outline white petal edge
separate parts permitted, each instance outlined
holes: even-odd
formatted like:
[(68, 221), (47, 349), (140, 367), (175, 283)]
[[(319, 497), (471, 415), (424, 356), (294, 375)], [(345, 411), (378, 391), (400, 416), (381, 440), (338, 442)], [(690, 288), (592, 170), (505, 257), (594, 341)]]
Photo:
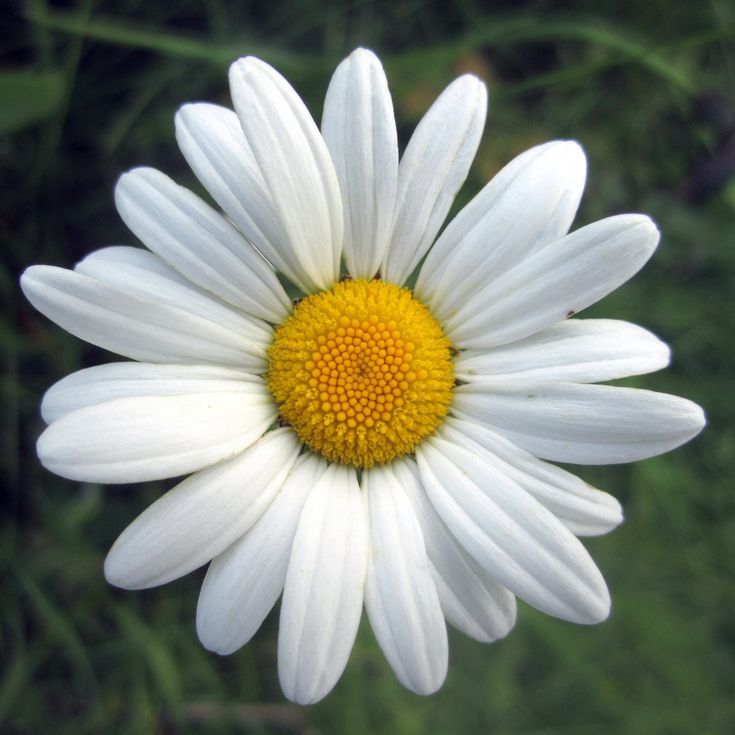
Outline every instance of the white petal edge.
[(212, 197), (253, 246), (279, 271), (306, 292), (310, 290), (310, 283), (301, 279), (301, 269), (288, 247), (288, 236), (273, 203), (265, 181), (235, 112), (219, 106), (206, 103), (194, 103), (181, 106), (175, 117), (177, 142), (190, 167)]
[(251, 342), (230, 328), (213, 322), (202, 316), (168, 304), (134, 295), (77, 272), (51, 266), (32, 266), (21, 276), (21, 288), (31, 304), (47, 317), (70, 333), (86, 341), (123, 356), (142, 361), (161, 363), (214, 364), (234, 366), (262, 373), (266, 363), (265, 344)]
[(421, 483), (415, 461), (411, 459), (396, 460), (391, 466), (409, 498), (420, 524), (433, 575), (443, 612), (448, 622), (467, 635), (479, 641), (487, 643), (503, 638), (509, 633), (516, 621), (516, 603), (515, 596), (489, 576), (461, 547), (434, 509)]
[(189, 477), (163, 495), (128, 526), (118, 538), (105, 559), (105, 577), (111, 584), (127, 589), (142, 589), (164, 584), (188, 573), (208, 562), (245, 534), (258, 519), (281, 487), (299, 452), (300, 443), (291, 429), (280, 429), (269, 433), (239, 455)]
[(310, 704), (320, 700), (332, 689), (343, 672), (356, 636), (361, 614), (368, 553), (368, 534), (366, 514), (354, 468), (332, 464), (315, 485), (303, 508), (291, 551), (282, 600), (278, 644), (278, 666), (280, 683), (286, 698), (301, 704)]
[(310, 452), (299, 458), (272, 502), (249, 531), (213, 560), (209, 567), (200, 592), (196, 619), (197, 631), (201, 642), (207, 649), (222, 655), (232, 653), (247, 643), (257, 631), (282, 592), (293, 540), (302, 508), (310, 492), (326, 469), (326, 462)]
[(329, 288), (338, 279), (343, 237), (343, 211), (338, 181), (331, 158), (320, 133), (303, 102), (284, 78), (266, 63), (252, 56), (233, 62), (229, 73), (231, 96), (247, 141), (257, 162), (274, 208), (287, 236), (287, 243), (273, 244), (282, 249), (288, 248), (288, 261), (298, 268), (299, 280), (304, 282), (310, 292)]
[(448, 644), (446, 626), (419, 523), (409, 499), (390, 466), (377, 466), (362, 472), (362, 489), (367, 509), (370, 537), (370, 552), (365, 590), (365, 606), (373, 630), (381, 648), (400, 682), (416, 694), (428, 695), (438, 690), (446, 677), (448, 661)]
[(524, 338), (566, 318), (573, 316), (620, 286), (638, 272), (655, 250), (659, 237), (655, 224), (645, 215), (626, 214), (608, 218), (584, 227), (531, 255), (502, 275), (485, 283), (443, 322), (444, 331), (458, 348), (486, 348), (505, 344)]
[(636, 461), (667, 452), (688, 441), (699, 433), (705, 424), (704, 414), (699, 406), (684, 398), (646, 390), (611, 386), (564, 383), (519, 383), (507, 386), (462, 385), (456, 389), (452, 409), (453, 414), (485, 425), (527, 451), (543, 459), (580, 464), (612, 464)]
[(78, 409), (53, 422), (40, 436), (37, 445), (38, 457), (47, 469), (68, 479), (105, 483), (125, 483), (168, 478), (193, 472), (237, 454), (256, 441), (276, 418), (277, 409), (264, 385), (248, 382), (237, 392), (203, 393), (127, 397)]
[(41, 405), (41, 412), (46, 423), (51, 423), (76, 410), (121, 398), (153, 396), (170, 396), (203, 393), (223, 393), (252, 392), (251, 382), (262, 384), (262, 379), (241, 370), (207, 365), (164, 365), (149, 363), (121, 362), (110, 363), (81, 370), (68, 375), (50, 387), (44, 395)]
[(401, 285), (406, 281), (431, 246), (452, 204), (468, 173), (481, 139), (487, 108), (487, 93), (485, 85), (473, 75), (464, 75), (451, 83), (437, 99), (419, 123), (406, 148), (399, 165), (396, 216), (391, 242), (384, 256), (381, 271), (382, 279)]
[(418, 299), (428, 305), (438, 320), (446, 319), (482, 286), (521, 261), (530, 254), (566, 235), (577, 211), (586, 180), (586, 159), (580, 146), (574, 141), (554, 141), (533, 148), (518, 156), (500, 171), (485, 187), (449, 224), (429, 253), (419, 275), (415, 291)]
[(322, 120), (322, 133), (333, 160), (343, 199), (345, 220), (344, 256), (348, 272), (354, 278), (372, 278), (377, 272), (391, 236), (394, 218), (398, 171), (398, 142), (392, 102), (382, 64), (371, 51), (361, 48), (356, 50), (338, 66), (332, 78), (326, 95)]
[(558, 323), (524, 339), (492, 349), (461, 351), (455, 360), (455, 377), (462, 381), (474, 383), (504, 383), (538, 381), (553, 381), (590, 383), (601, 382), (652, 372), (667, 367), (671, 355), (668, 346), (649, 331), (628, 322), (604, 319), (570, 319)]
[(467, 552), (491, 575), (520, 598), (547, 614), (580, 624), (593, 624), (603, 621), (609, 614), (610, 598), (603, 578), (586, 550), (574, 535), (549, 511), (544, 508), (518, 485), (498, 472), (477, 454), (433, 436), (417, 449), (417, 460), (422, 482), (437, 512)]
[(612, 496), (589, 485), (580, 478), (560, 468), (538, 459), (486, 427), (479, 424), (450, 417), (445, 422), (439, 432), (439, 436), (460, 446), (471, 448), (482, 455), (485, 461), (494, 466), (498, 471), (518, 484), (558, 518), (576, 536), (595, 536), (607, 533), (619, 525), (623, 519), (622, 509), (619, 502)]
[(262, 320), (252, 316), (248, 316), (226, 304), (218, 297), (199, 288), (168, 265), (157, 255), (141, 248), (125, 246), (111, 246), (94, 251), (76, 264), (73, 271), (97, 280), (131, 296), (166, 304), (203, 318), (232, 331), (249, 342), (265, 348), (272, 338), (272, 328)]
[(193, 283), (247, 313), (273, 323), (279, 323), (289, 315), (291, 304), (273, 269), (243, 236), (220, 214), (187, 189), (177, 184), (166, 175), (152, 168), (137, 168), (122, 175), (115, 186), (115, 203), (123, 221), (145, 245)]

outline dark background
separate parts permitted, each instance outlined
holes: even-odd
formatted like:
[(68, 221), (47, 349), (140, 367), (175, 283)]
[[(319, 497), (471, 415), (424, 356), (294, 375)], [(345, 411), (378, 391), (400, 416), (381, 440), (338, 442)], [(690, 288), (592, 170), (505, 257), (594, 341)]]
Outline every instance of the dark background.
[[(376, 733), (702, 735), (735, 733), (735, 577), (735, 502), (733, 498), (733, 285), (735, 241), (735, 5), (726, 1), (478, 2), (286, 0), (280, 2), (219, 0), (59, 2), (0, 5), (0, 342), (2, 349), (0, 469), (5, 488), (0, 535), (0, 732), (5, 733)], [(585, 314), (628, 319), (650, 328), (673, 346), (673, 366), (666, 372), (626, 382), (689, 397), (705, 406), (710, 425), (697, 440), (674, 454), (630, 466), (582, 469), (580, 475), (621, 498), (628, 520), (616, 533), (587, 543), (609, 582), (614, 602), (610, 620), (595, 628), (574, 627), (521, 605), (517, 627), (506, 641), (487, 647), (452, 632), (450, 675), (441, 693), (424, 700), (400, 688), (365, 624), (342, 681), (325, 701), (308, 709), (283, 702), (274, 666), (277, 617), (273, 614), (251, 644), (228, 659), (207, 653), (196, 641), (194, 614), (201, 573), (151, 592), (125, 593), (105, 584), (101, 561), (115, 537), (166, 485), (104, 486), (63, 481), (41, 469), (33, 445), (42, 427), (37, 408), (44, 389), (72, 370), (109, 360), (109, 355), (79, 342), (34, 312), (17, 290), (17, 275), (32, 262), (68, 266), (98, 246), (134, 242), (113, 210), (112, 191), (117, 175), (133, 165), (151, 165), (198, 189), (173, 140), (173, 115), (181, 102), (204, 99), (229, 104), (226, 69), (237, 55), (258, 54), (289, 76), (318, 120), (328, 79), (336, 63), (358, 44), (373, 48), (385, 60), (403, 143), (438, 92), (459, 72), (474, 71), (490, 89), (490, 115), (475, 166), (456, 206), (464, 202), (509, 159), (531, 145), (553, 138), (579, 139), (589, 158), (589, 183), (577, 225), (618, 212), (641, 211), (653, 215), (663, 234), (658, 251), (643, 273)]]

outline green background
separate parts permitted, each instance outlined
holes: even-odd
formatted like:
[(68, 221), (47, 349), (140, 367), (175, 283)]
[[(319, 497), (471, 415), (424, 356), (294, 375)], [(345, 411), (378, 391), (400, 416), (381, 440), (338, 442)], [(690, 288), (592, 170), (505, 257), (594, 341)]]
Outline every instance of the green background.
[[(735, 732), (735, 577), (735, 520), (731, 470), (733, 459), (733, 279), (735, 255), (735, 5), (724, 0), (482, 3), (478, 0), (341, 3), (333, 0), (122, 2), (33, 2), (3, 5), (0, 17), (0, 236), (2, 243), (0, 334), (2, 357), (0, 465), (4, 486), (0, 551), (0, 731), (4, 733), (478, 733), (538, 735), (605, 733), (679, 735)], [(37, 407), (44, 389), (67, 373), (111, 357), (69, 336), (32, 310), (17, 291), (17, 275), (32, 262), (68, 266), (98, 246), (134, 242), (113, 210), (112, 191), (118, 173), (137, 165), (152, 165), (199, 190), (175, 145), (172, 119), (179, 103), (202, 99), (228, 104), (227, 64), (238, 55), (258, 54), (289, 76), (318, 119), (331, 69), (357, 44), (373, 48), (383, 57), (393, 93), (402, 146), (434, 97), (455, 75), (470, 70), (485, 79), (490, 91), (490, 114), (476, 163), (456, 205), (466, 202), (507, 160), (531, 145), (554, 138), (576, 138), (588, 152), (590, 180), (576, 226), (616, 212), (641, 211), (653, 215), (664, 235), (658, 251), (641, 275), (586, 313), (641, 322), (673, 346), (671, 369), (627, 383), (687, 396), (705, 406), (710, 425), (698, 439), (673, 454), (624, 467), (581, 469), (582, 477), (622, 499), (627, 520), (616, 533), (586, 543), (609, 581), (614, 605), (609, 621), (589, 629), (545, 617), (521, 603), (516, 630), (504, 641), (487, 647), (451, 632), (450, 674), (442, 691), (423, 699), (400, 688), (364, 622), (346, 672), (333, 693), (319, 705), (304, 709), (282, 700), (275, 670), (276, 615), (271, 616), (253, 642), (234, 656), (219, 659), (199, 646), (193, 625), (201, 571), (163, 588), (137, 593), (111, 589), (102, 578), (103, 556), (118, 533), (167, 486), (161, 483), (106, 487), (60, 480), (40, 468), (32, 447), (42, 427)]]

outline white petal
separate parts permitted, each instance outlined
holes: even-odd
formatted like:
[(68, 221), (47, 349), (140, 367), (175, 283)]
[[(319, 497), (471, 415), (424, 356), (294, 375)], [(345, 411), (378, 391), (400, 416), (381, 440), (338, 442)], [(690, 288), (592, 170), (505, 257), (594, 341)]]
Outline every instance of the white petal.
[(370, 532), (370, 553), (365, 591), (365, 606), (375, 635), (398, 680), (413, 692), (426, 695), (438, 691), (447, 675), (448, 645), (446, 627), (419, 523), (406, 493), (389, 466), (378, 466), (362, 472), (362, 486), (367, 507)]
[(485, 283), (443, 323), (447, 336), (460, 348), (493, 347), (524, 338), (576, 313), (599, 300), (631, 278), (651, 256), (660, 236), (653, 222), (643, 215), (619, 215), (602, 220), (582, 228), (533, 254), (498, 278)]
[(417, 459), (422, 481), (438, 513), (465, 549), (490, 574), (519, 597), (546, 613), (574, 622), (585, 624), (600, 622), (609, 614), (610, 598), (602, 576), (582, 544), (547, 510), (515, 483), (496, 471), (477, 454), (433, 436), (417, 449)]
[(239, 453), (260, 437), (277, 416), (277, 410), (264, 385), (243, 383), (239, 392), (215, 393), (192, 393), (184, 395), (148, 396), (123, 398), (79, 409), (67, 414), (50, 425), (38, 440), (37, 451), (42, 464), (51, 471), (69, 479), (106, 483), (125, 483), (173, 477), (195, 471)]
[(397, 135), (392, 103), (383, 69), (377, 57), (370, 50), (358, 49), (339, 65), (333, 76), (326, 96), (322, 121), (322, 133), (335, 165), (344, 204), (345, 224), (344, 254), (348, 271), (355, 278), (372, 278), (376, 273), (391, 236), (394, 217), (398, 170), (398, 152)]
[(401, 460), (393, 463), (394, 472), (406, 491), (419, 521), (443, 612), (449, 622), (464, 633), (482, 642), (491, 642), (506, 636), (516, 622), (516, 597), (493, 579), (462, 549), (434, 509), (418, 477), (418, 470), (413, 460)]
[(441, 437), (477, 452), (498, 471), (518, 484), (555, 515), (577, 536), (592, 536), (607, 533), (623, 521), (621, 505), (614, 497), (590, 486), (580, 478), (560, 468), (542, 461), (521, 449), (489, 429), (476, 423), (456, 419), (449, 417), (443, 425), (439, 433)]
[(21, 285), (25, 295), (33, 305), (47, 317), (77, 337), (121, 355), (141, 361), (195, 364), (209, 363), (234, 366), (262, 373), (266, 364), (266, 343), (253, 341), (228, 326), (216, 323), (201, 315), (156, 299), (156, 294), (151, 294), (149, 299), (121, 290), (83, 274), (51, 266), (31, 266), (22, 276)]
[(485, 424), (519, 446), (539, 457), (556, 461), (585, 464), (608, 464), (630, 462), (664, 453), (686, 442), (701, 431), (705, 423), (702, 409), (691, 401), (675, 396), (645, 390), (601, 385), (583, 385), (563, 383), (534, 383), (492, 387), (492, 392), (485, 386), (467, 384), (456, 389), (452, 411), (457, 415)]
[(664, 367), (669, 363), (670, 353), (668, 346), (647, 330), (624, 321), (597, 319), (573, 319), (560, 322), (522, 340), (491, 349), (462, 351), (455, 360), (455, 376), (462, 381), (489, 384), (536, 381), (601, 382), (655, 371)]
[(320, 700), (332, 689), (344, 670), (356, 635), (361, 614), (368, 553), (368, 534), (365, 510), (354, 468), (332, 464), (313, 488), (303, 509), (292, 547), (282, 600), (278, 644), (279, 679), (285, 696), (300, 704), (309, 704)]
[(391, 243), (384, 257), (381, 272), (383, 279), (398, 284), (403, 284), (429, 249), (466, 177), (479, 144), (485, 121), (487, 106), (487, 93), (484, 84), (476, 77), (465, 75), (456, 80), (446, 88), (419, 123), (401, 159), (399, 167), (396, 219)]
[(274, 206), (257, 162), (241, 128), (238, 117), (232, 110), (205, 103), (185, 104), (177, 113), (175, 120), (177, 143), (194, 173), (214, 199), (244, 235), (275, 268), (285, 274), (302, 289), (306, 287), (289, 263), (296, 262), (292, 257), (289, 261), (288, 236)]
[(290, 301), (271, 267), (226, 219), (190, 191), (178, 185), (161, 172), (150, 168), (137, 168), (120, 177), (115, 190), (116, 206), (124, 222), (144, 244), (192, 282), (249, 314), (276, 323), (283, 321), (290, 311)]
[(415, 291), (418, 298), (429, 306), (438, 320), (447, 319), (482, 286), (521, 261), (529, 254), (566, 235), (575, 215), (583, 192), (586, 174), (586, 160), (581, 147), (573, 141), (556, 141), (532, 148), (519, 156), (499, 172), (447, 227), (431, 250), (420, 272)]
[(106, 364), (78, 371), (67, 376), (53, 385), (45, 394), (41, 406), (42, 415), (47, 424), (55, 421), (72, 411), (121, 398), (151, 396), (171, 396), (204, 393), (222, 393), (253, 392), (249, 384), (262, 379), (240, 370), (214, 366), (182, 365), (161, 365), (148, 363), (124, 362)]
[(275, 210), (287, 236), (287, 242), (278, 244), (284, 257), (288, 247), (287, 259), (309, 291), (325, 289), (338, 280), (343, 234), (343, 213), (338, 181), (331, 158), (319, 131), (304, 104), (284, 78), (262, 60), (249, 57), (236, 61), (230, 68), (230, 87), (234, 105), (247, 140), (258, 164)]
[(260, 319), (249, 317), (235, 310), (213, 295), (195, 286), (153, 253), (139, 248), (123, 246), (101, 248), (87, 256), (74, 267), (75, 272), (88, 276), (132, 296), (154, 300), (194, 314), (233, 331), (256, 344), (267, 345), (272, 338), (272, 328)]
[(197, 631), (202, 644), (208, 649), (223, 655), (232, 653), (248, 642), (258, 629), (280, 595), (283, 588), (293, 539), (303, 505), (315, 484), (326, 469), (326, 463), (310, 452), (299, 458), (272, 502), (250, 530), (240, 539), (213, 560), (209, 567), (201, 589), (197, 610)]
[(105, 576), (111, 584), (128, 589), (141, 589), (163, 584), (180, 577), (210, 561), (243, 535), (258, 519), (280, 488), (299, 452), (300, 443), (291, 429), (281, 429), (269, 433), (245, 451), (234, 457), (189, 477), (161, 497), (132, 522), (118, 538), (105, 560)]

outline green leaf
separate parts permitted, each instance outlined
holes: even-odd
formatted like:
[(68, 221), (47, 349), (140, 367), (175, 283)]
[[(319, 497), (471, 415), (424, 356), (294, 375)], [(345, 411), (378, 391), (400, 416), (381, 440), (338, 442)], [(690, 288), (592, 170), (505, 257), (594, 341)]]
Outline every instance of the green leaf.
[(62, 75), (57, 72), (34, 72), (27, 70), (0, 72), (0, 136), (16, 132), (50, 117), (59, 107), (63, 98), (64, 84)]

